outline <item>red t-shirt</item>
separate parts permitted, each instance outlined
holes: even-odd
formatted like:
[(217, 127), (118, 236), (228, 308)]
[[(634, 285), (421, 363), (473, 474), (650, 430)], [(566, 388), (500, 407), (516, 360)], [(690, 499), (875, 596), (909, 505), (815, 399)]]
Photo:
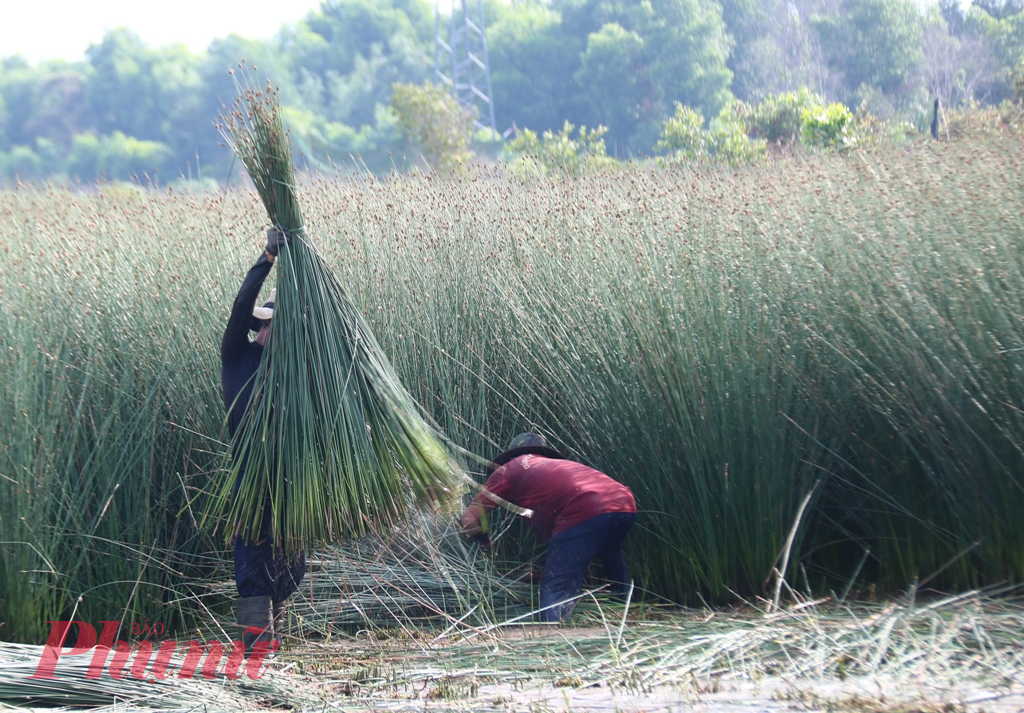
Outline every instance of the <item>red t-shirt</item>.
[[(516, 458), (494, 471), (484, 485), (487, 490), (516, 505), (533, 510), (534, 515), (526, 521), (541, 540), (546, 543), (551, 537), (596, 515), (620, 512), (636, 513), (634, 496), (627, 487), (598, 471), (575, 461), (549, 458), (536, 455), (525, 455)], [(481, 492), (474, 501), (489, 510), (496, 505)]]

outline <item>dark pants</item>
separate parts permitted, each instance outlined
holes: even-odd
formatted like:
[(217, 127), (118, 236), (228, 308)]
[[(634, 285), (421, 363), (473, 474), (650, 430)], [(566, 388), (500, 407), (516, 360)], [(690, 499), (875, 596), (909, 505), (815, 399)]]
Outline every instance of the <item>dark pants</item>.
[(623, 598), (628, 590), (629, 576), (621, 547), (628, 532), (636, 518), (636, 514), (623, 512), (597, 515), (552, 537), (548, 544), (542, 581), (540, 587), (541, 621), (556, 621), (569, 619), (576, 601), (551, 606), (578, 595), (591, 559), (599, 558), (603, 564), (606, 578), (611, 582), (613, 593)]
[(234, 565), (236, 585), (241, 598), (268, 596), (276, 603), (284, 600), (297, 589), (304, 575), (305, 569), (305, 557), (303, 552), (296, 557), (287, 557), (281, 548), (274, 546), (274, 539), (271, 535), (271, 517), (269, 502), (263, 514), (258, 542), (248, 541), (238, 535), (234, 539)]

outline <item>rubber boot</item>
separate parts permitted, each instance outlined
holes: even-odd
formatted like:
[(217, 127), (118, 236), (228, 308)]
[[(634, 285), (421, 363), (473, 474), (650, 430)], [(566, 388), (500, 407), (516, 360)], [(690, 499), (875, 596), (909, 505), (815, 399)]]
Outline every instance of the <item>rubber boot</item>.
[[(273, 638), (272, 597), (263, 596), (238, 599), (236, 603), (236, 620), (245, 649), (246, 658), (251, 654), (254, 646), (258, 642), (271, 642)], [(250, 627), (256, 627), (262, 630), (259, 634), (246, 631)]]

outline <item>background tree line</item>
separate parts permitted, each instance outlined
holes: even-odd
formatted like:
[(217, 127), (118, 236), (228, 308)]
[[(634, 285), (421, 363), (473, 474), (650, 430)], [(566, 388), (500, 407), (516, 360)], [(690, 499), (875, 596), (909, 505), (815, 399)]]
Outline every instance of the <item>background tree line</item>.
[[(908, 0), (486, 0), (485, 13), (498, 132), (514, 127), (533, 147), (568, 141), (569, 126), (602, 127), (600, 152), (620, 158), (660, 151), (690, 151), (695, 144), (721, 151), (733, 141), (717, 120), (756, 105), (809, 94), (823, 107), (832, 101), (885, 120), (896, 119), (926, 128), (934, 96), (946, 107), (997, 103), (1012, 97), (1024, 74), (1024, 0), (975, 0), (966, 10), (955, 0), (924, 6)], [(232, 35), (215, 41), (200, 55), (181, 46), (149, 47), (127, 29), (112, 30), (78, 62), (52, 61), (33, 65), (16, 56), (0, 60), (0, 168), (5, 182), (52, 177), (79, 179), (148, 177), (164, 183), (185, 179), (224, 182), (232, 160), (212, 122), (237, 93), (229, 71), (243, 58), (280, 86), (294, 142), (309, 166), (354, 160), (376, 171), (407, 167), (413, 161), (406, 136), (417, 134), (393, 109), (393, 84), (419, 85), (432, 79), (434, 16), (429, 0), (327, 0), (318, 10), (264, 42)], [(401, 106), (418, 107), (430, 101), (399, 96)], [(757, 140), (756, 125), (745, 119), (736, 124)]]

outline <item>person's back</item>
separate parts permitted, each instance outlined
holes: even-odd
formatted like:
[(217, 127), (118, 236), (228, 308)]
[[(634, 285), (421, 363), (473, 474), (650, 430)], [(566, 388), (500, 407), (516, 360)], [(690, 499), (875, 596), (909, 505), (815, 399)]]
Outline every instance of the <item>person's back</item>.
[(527, 521), (540, 539), (548, 545), (540, 590), (541, 618), (546, 621), (557, 621), (570, 616), (590, 561), (596, 558), (602, 560), (613, 594), (624, 596), (629, 578), (621, 546), (636, 517), (636, 505), (633, 495), (627, 487), (597, 470), (565, 458), (548, 446), (541, 435), (525, 433), (515, 437), (506, 450), (496, 456), (492, 464), (493, 471), (484, 486), (484, 492), (477, 496), (461, 516), (465, 534), (474, 537), (482, 537), (481, 517), (499, 502), (489, 498), (490, 494), (533, 512)]
[(632, 492), (625, 486), (597, 470), (574, 461), (527, 454), (515, 458), (494, 472), (486, 486), (489, 491), (534, 513), (528, 522), (539, 538), (544, 542), (596, 515), (618, 512), (636, 513), (636, 506)]

